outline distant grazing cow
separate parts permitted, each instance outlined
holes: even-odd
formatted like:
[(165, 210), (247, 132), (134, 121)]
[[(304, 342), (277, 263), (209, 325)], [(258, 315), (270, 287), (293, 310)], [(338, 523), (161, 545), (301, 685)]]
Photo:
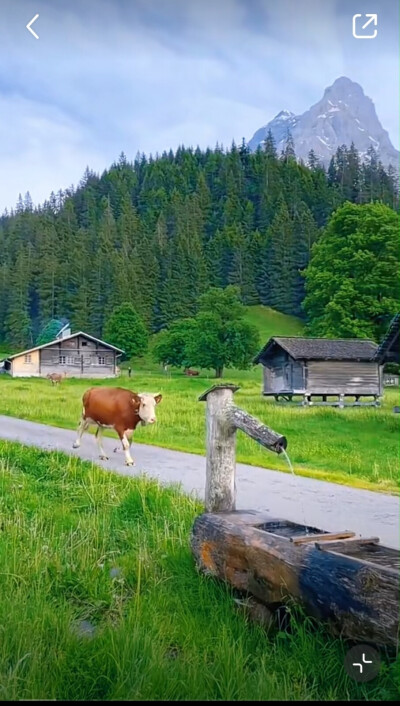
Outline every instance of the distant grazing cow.
[(188, 376), (198, 376), (199, 374), (199, 372), (198, 371), (186, 368), (184, 371), (184, 374)]
[(101, 459), (108, 460), (102, 445), (102, 436), (104, 428), (111, 428), (115, 430), (121, 440), (126, 460), (126, 465), (135, 465), (130, 453), (130, 448), (133, 432), (139, 423), (146, 425), (155, 423), (156, 419), (155, 406), (161, 402), (162, 394), (138, 393), (122, 388), (96, 387), (86, 391), (83, 396), (83, 408), (81, 420), (78, 429), (78, 436), (72, 448), (79, 448), (83, 433), (92, 425), (97, 426), (96, 437)]
[(66, 373), (65, 372), (61, 374), (57, 373), (52, 373), (47, 375), (46, 377), (50, 380), (51, 380), (52, 384), (58, 384), (60, 383), (62, 379), (66, 377)]

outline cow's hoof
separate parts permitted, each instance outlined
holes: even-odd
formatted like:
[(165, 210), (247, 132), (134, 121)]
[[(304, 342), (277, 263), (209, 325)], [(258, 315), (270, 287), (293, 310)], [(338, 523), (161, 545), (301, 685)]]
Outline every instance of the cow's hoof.
[(109, 460), (109, 457), (105, 455), (101, 455), (99, 458), (101, 459), (99, 460), (103, 460), (105, 461)]
[(133, 460), (131, 461), (127, 461), (126, 464), (128, 466), (135, 466), (135, 462)]
[(74, 444), (73, 442), (72, 448), (75, 449), (79, 448), (80, 446), (80, 444), (75, 442)]

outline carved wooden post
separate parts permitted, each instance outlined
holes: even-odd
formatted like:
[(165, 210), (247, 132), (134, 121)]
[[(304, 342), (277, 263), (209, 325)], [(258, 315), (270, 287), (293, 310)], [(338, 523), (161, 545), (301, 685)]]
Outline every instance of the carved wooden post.
[(235, 510), (236, 489), (235, 484), (236, 465), (235, 460), (236, 430), (239, 429), (268, 449), (279, 454), (287, 447), (287, 439), (268, 427), (248, 413), (236, 407), (233, 403), (233, 395), (239, 388), (232, 384), (221, 384), (212, 387), (199, 397), (199, 401), (207, 401), (207, 425), (206, 482), (205, 503), (207, 512), (230, 512)]
[(207, 402), (207, 434), (206, 443), (207, 447), (205, 505), (207, 512), (227, 512), (235, 510), (236, 493), (235, 480), (235, 460), (236, 430), (228, 418), (227, 409), (232, 403), (233, 393), (239, 389), (236, 385), (215, 385), (200, 396), (198, 400)]

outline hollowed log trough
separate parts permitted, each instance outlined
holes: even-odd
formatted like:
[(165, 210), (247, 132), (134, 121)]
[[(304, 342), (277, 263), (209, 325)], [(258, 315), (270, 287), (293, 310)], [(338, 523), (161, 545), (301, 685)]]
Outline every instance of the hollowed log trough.
[(300, 525), (262, 513), (249, 512), (205, 513), (197, 518), (193, 527), (191, 545), (198, 567), (203, 572), (229, 583), (235, 589), (273, 610), (289, 601), (296, 601), (310, 615), (319, 620), (328, 622), (334, 633), (356, 641), (367, 642), (381, 646), (394, 647), (398, 646), (399, 620), (399, 551), (379, 545), (379, 538), (357, 538), (353, 532), (328, 533), (317, 528)]

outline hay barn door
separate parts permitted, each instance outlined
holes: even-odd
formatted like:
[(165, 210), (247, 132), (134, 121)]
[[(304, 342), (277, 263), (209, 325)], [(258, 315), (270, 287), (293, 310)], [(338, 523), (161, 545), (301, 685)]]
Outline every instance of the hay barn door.
[(293, 370), (293, 365), (290, 363), (286, 363), (284, 367), (284, 389), (287, 390), (292, 390)]

